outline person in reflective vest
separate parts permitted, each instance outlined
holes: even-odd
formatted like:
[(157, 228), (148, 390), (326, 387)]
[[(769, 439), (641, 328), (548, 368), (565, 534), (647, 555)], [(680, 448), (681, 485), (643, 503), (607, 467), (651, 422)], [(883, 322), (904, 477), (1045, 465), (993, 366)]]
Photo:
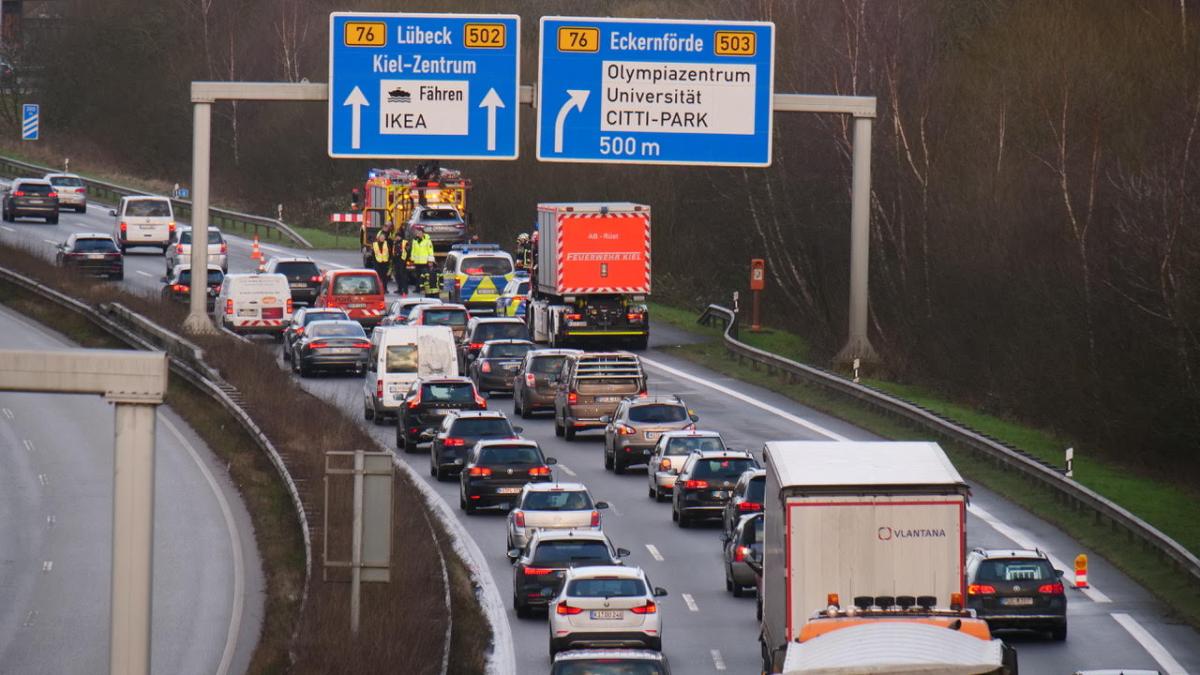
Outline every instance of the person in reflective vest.
[(437, 289), (433, 283), (434, 247), (430, 237), (420, 225), (413, 228), (414, 238), (410, 248), (410, 257), (414, 266), (419, 285), (426, 295)]
[(385, 233), (381, 230), (377, 235), (375, 241), (372, 246), (374, 265), (375, 271), (379, 274), (383, 287), (383, 292), (387, 292), (389, 264), (390, 256), (389, 244)]

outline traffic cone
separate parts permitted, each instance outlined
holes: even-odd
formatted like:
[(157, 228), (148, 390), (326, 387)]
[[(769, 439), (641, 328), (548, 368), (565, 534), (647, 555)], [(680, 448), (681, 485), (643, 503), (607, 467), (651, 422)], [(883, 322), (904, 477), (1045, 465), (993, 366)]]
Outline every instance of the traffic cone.
[(1088, 588), (1089, 584), (1087, 578), (1087, 556), (1084, 554), (1080, 554), (1075, 558), (1074, 582), (1075, 588)]
[(253, 240), (251, 258), (253, 260), (263, 261), (264, 259), (263, 255), (261, 251), (258, 236), (256, 233)]

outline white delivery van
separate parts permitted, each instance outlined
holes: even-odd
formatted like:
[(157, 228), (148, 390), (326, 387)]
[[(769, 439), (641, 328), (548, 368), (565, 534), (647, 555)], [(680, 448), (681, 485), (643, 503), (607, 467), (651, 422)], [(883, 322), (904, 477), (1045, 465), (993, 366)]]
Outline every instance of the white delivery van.
[(765, 672), (780, 673), (787, 647), (816, 612), (827, 609), (829, 594), (836, 594), (847, 603), (856, 598), (869, 598), (890, 605), (889, 599), (902, 596), (931, 598), (930, 605), (951, 606), (953, 593), (963, 599), (968, 487), (938, 444), (930, 442), (838, 442), (772, 441), (763, 446), (766, 477), (764, 508), (766, 526), (762, 572), (762, 617), (760, 638)]
[(287, 278), (282, 274), (232, 274), (226, 275), (214, 307), (214, 311), (217, 324), (236, 333), (269, 333), (279, 339), (292, 318), (293, 306)]
[(378, 326), (372, 331), (371, 345), (364, 382), (364, 417), (381, 425), (387, 419), (395, 416), (411, 384), (419, 378), (457, 376), (458, 372), (456, 345), (451, 328), (447, 326), (405, 325)]
[(164, 255), (174, 239), (176, 226), (172, 203), (169, 198), (154, 196), (124, 196), (120, 201), (116, 209), (110, 211), (110, 215), (117, 219), (114, 235), (123, 253), (128, 247), (139, 246), (152, 246), (161, 248)]

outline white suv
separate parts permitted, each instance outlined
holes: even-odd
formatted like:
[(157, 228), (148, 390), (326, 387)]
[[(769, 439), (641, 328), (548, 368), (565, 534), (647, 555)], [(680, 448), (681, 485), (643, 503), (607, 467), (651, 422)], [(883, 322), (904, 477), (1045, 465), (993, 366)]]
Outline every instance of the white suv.
[(636, 567), (614, 566), (594, 566), (568, 569), (561, 590), (549, 606), (549, 652), (552, 659), (559, 651), (583, 647), (608, 648), (645, 648), (662, 651), (662, 622), (656, 598), (667, 595), (667, 590), (652, 586), (644, 571)]

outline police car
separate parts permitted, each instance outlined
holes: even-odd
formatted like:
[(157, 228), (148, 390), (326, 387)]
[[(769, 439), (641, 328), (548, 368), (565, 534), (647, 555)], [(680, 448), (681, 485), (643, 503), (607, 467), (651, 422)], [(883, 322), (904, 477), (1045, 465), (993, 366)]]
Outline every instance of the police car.
[(511, 255), (503, 251), (495, 244), (458, 244), (451, 247), (445, 260), (441, 280), (440, 297), (448, 302), (462, 304), (474, 312), (490, 313), (495, 311), (497, 302), (503, 290), (514, 277), (514, 264)]
[(519, 271), (508, 283), (496, 301), (496, 316), (517, 317), (525, 317), (530, 291), (530, 277), (525, 273)]

